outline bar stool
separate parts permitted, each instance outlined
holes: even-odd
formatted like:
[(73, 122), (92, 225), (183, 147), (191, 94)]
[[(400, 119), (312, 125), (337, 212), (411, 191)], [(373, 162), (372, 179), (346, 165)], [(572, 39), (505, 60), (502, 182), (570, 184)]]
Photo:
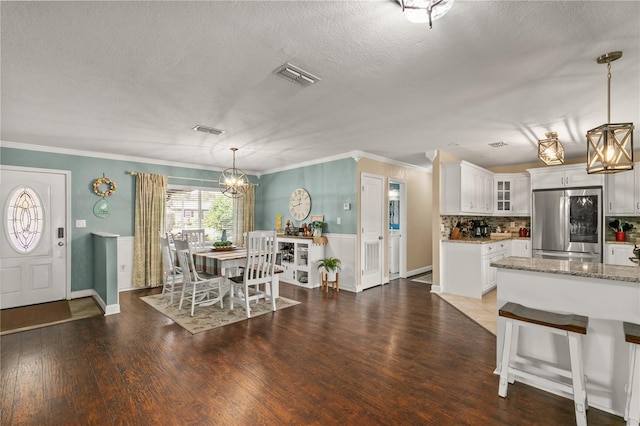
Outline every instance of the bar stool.
[[(504, 317), (506, 321), (501, 362), (498, 369), (500, 373), (499, 396), (506, 397), (509, 383), (514, 383), (516, 376), (530, 380), (573, 395), (577, 425), (582, 426), (586, 425), (586, 411), (588, 404), (586, 390), (586, 379), (584, 375), (582, 360), (582, 346), (581, 337), (586, 334), (588, 323), (588, 317), (571, 314), (562, 314), (529, 308), (509, 301), (499, 311), (499, 316)], [(521, 326), (540, 328), (552, 333), (568, 337), (571, 366), (571, 372), (555, 368), (553, 372), (571, 379), (571, 384), (564, 383), (536, 375), (511, 366), (512, 359), (518, 354), (511, 348), (517, 345), (519, 330)]]
[(629, 426), (638, 426), (640, 422), (640, 395), (634, 394), (634, 387), (638, 386), (638, 380), (640, 380), (640, 325), (626, 322), (622, 322), (625, 335), (625, 341), (629, 343), (630, 352), (629, 369), (629, 377), (626, 390), (627, 394), (627, 398), (625, 408), (625, 414), (624, 418)]

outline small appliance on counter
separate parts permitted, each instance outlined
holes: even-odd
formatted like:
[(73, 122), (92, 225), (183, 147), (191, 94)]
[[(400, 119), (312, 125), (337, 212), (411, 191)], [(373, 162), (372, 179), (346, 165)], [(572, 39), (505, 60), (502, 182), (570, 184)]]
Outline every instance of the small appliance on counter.
[(633, 251), (634, 257), (630, 257), (629, 259), (630, 261), (639, 265), (640, 265), (640, 248), (636, 245), (635, 244)]

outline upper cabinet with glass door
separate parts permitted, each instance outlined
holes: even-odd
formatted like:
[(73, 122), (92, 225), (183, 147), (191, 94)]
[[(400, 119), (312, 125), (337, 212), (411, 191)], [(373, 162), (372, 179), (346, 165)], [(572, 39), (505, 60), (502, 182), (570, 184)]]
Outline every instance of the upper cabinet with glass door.
[(494, 214), (499, 215), (526, 216), (531, 214), (531, 196), (530, 179), (528, 175), (524, 173), (517, 173), (513, 174), (496, 174), (494, 178)]

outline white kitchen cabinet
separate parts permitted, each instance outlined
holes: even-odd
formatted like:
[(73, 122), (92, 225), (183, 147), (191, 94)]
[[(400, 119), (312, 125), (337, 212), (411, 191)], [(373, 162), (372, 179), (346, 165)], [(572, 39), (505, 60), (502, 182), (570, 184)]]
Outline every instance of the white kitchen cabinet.
[(555, 166), (532, 169), (528, 169), (531, 179), (531, 190), (544, 189), (580, 187), (595, 186), (604, 186), (604, 179), (602, 174), (587, 174), (585, 164), (576, 164), (578, 165), (559, 166)]
[(635, 193), (635, 189), (636, 175), (634, 170), (605, 175), (606, 188), (605, 193), (606, 197), (605, 212), (610, 215), (621, 215), (626, 214), (633, 215), (636, 211), (636, 203), (637, 197)]
[(609, 244), (605, 244), (605, 263), (607, 264), (629, 266), (636, 266), (638, 265), (628, 259), (631, 257), (634, 257), (633, 250), (635, 245), (627, 244), (615, 244), (611, 243)]
[(481, 299), (484, 293), (488, 292), (496, 286), (496, 268), (491, 267), (490, 263), (503, 258), (507, 256), (509, 241), (487, 242), (483, 243), (473, 242), (458, 242), (442, 241), (442, 273), (441, 286), (444, 293), (454, 294)]
[(442, 198), (441, 209), (441, 214), (453, 215), (466, 214), (491, 214), (493, 211), (493, 174), (489, 171), (465, 161), (444, 163), (441, 166), (441, 188), (440, 193)]
[(524, 173), (519, 173), (515, 174), (494, 174), (494, 209), (493, 213), (496, 215), (509, 216), (526, 216), (531, 214), (531, 194), (530, 179), (528, 175)]
[(524, 240), (512, 239), (510, 249), (509, 256), (522, 257), (532, 257), (531, 242), (530, 240)]
[(278, 237), (278, 252), (280, 256), (280, 262), (279, 266), (283, 271), (279, 279), (281, 281), (309, 288), (320, 287), (319, 271), (317, 269), (317, 264), (319, 260), (324, 258), (325, 246), (320, 244), (314, 244), (312, 238), (301, 237), (293, 238), (282, 238)]

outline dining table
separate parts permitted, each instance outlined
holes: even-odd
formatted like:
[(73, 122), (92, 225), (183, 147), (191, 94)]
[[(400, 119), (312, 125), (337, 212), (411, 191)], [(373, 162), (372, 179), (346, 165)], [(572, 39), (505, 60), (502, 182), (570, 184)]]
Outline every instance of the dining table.
[[(217, 250), (213, 248), (206, 250), (196, 251), (192, 252), (197, 269), (207, 274), (224, 276), (225, 280), (225, 286), (230, 286), (229, 278), (239, 275), (238, 268), (246, 266), (247, 252), (245, 248), (234, 248), (233, 249)], [(283, 271), (276, 267), (274, 275), (273, 290), (274, 297), (279, 298), (279, 274)], [(267, 294), (270, 294), (268, 287)]]

